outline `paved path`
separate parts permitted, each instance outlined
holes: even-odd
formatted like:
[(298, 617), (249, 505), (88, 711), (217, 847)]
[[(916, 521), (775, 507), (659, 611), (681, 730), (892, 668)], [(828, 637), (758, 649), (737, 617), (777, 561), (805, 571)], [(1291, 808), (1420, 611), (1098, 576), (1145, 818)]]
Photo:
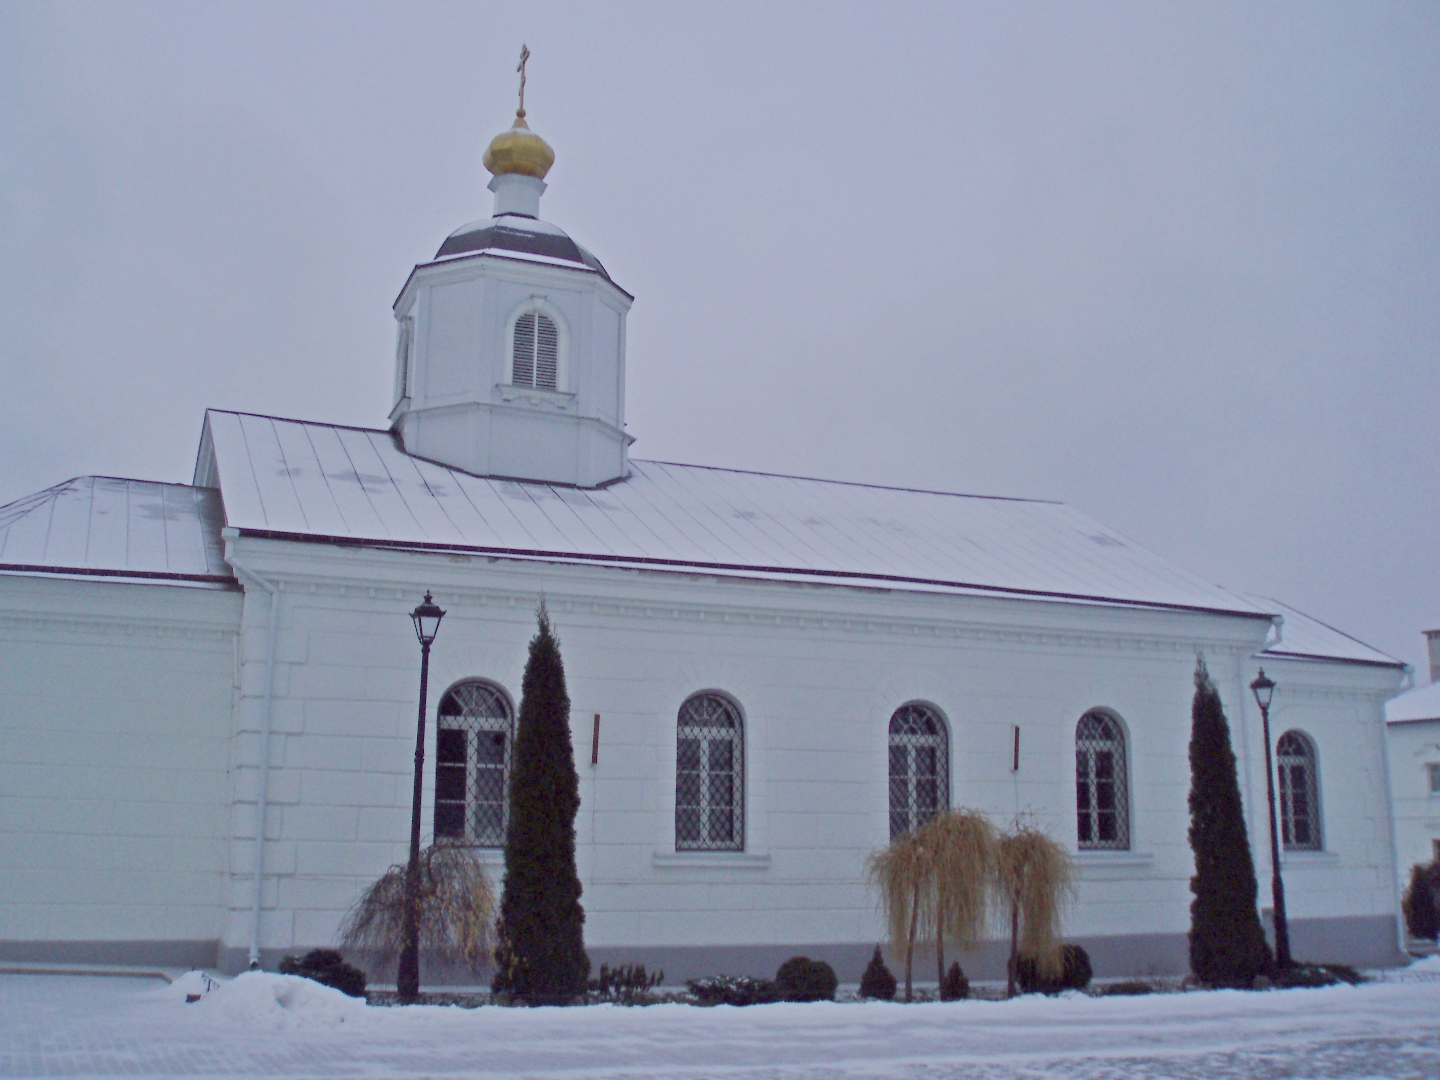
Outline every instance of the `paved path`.
[(264, 1001), (223, 990), (191, 1006), (183, 1002), (183, 989), (142, 980), (12, 974), (0, 977), (0, 1077), (355, 1077), (373, 1080), (500, 1076), (762, 1080), (881, 1077), (914, 1080), (1189, 1078), (1379, 1078), (1440, 1078), (1440, 980), (1288, 992), (1163, 995), (1129, 999), (1072, 998), (920, 1005), (787, 1005), (742, 1009), (677, 1006), (534, 1010), (378, 1009), (315, 995), (282, 1007), (266, 987)]

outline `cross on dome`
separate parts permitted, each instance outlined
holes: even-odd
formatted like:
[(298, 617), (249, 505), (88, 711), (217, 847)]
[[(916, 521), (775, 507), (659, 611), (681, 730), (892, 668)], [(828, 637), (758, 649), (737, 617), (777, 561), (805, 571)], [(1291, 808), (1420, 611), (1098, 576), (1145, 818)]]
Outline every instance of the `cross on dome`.
[(524, 97), (527, 78), (526, 66), (531, 54), (527, 46), (522, 45), (519, 64), (516, 70), (520, 74), (519, 105), (512, 128), (496, 136), (486, 149), (483, 160), (484, 167), (497, 177), (508, 175), (523, 175), (542, 181), (555, 161), (554, 151), (544, 139), (529, 130), (525, 117)]

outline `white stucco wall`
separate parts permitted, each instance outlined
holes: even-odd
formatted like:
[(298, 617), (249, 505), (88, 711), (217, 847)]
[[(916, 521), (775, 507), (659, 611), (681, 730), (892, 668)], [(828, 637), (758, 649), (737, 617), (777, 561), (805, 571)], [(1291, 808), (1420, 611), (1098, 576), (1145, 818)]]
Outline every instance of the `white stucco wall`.
[[(66, 942), (70, 952), (36, 954), (54, 958), (126, 960), (123, 945), (132, 942), (143, 956), (203, 960), (205, 942), (213, 964), (226, 876), (224, 836), (240, 595), (233, 590), (0, 575), (0, 957), (27, 959), (40, 942)], [(87, 941), (116, 947), (85, 952)]]
[(1415, 864), (1428, 862), (1440, 856), (1436, 848), (1440, 841), (1440, 794), (1431, 793), (1426, 765), (1440, 765), (1440, 720), (1391, 723), (1388, 728), (1399, 872), (1402, 886), (1408, 882), (1410, 868)]
[[(427, 587), (449, 611), (433, 654), (423, 821), (430, 832), (435, 709), (446, 686), (467, 676), (491, 679), (517, 699), (537, 598), (547, 596), (566, 662), (582, 800), (576, 835), (590, 947), (731, 946), (875, 942), (881, 922), (860, 873), (865, 855), (887, 841), (886, 727), (892, 711), (909, 700), (932, 702), (951, 723), (952, 803), (982, 808), (1000, 822), (1027, 811), (1074, 846), (1074, 725), (1088, 708), (1106, 705), (1122, 718), (1130, 736), (1133, 845), (1127, 853), (1077, 853), (1081, 879), (1069, 935), (1183, 935), (1188, 928), (1187, 751), (1195, 653), (1203, 649), (1231, 718), (1263, 899), (1269, 895), (1262, 744), (1248, 689), (1266, 623), (1232, 617), (785, 584), (231, 538), (245, 564), (282, 584), (262, 942), (267, 952), (328, 943), (358, 891), (406, 853), (419, 655), (407, 614)], [(1320, 746), (1328, 851), (1289, 867), (1292, 917), (1393, 917), (1394, 893), (1378, 710), (1394, 674), (1266, 663), (1280, 683), (1276, 723), (1307, 728)], [(722, 689), (743, 707), (746, 725), (746, 851), (742, 854), (676, 854), (673, 841), (674, 720), (687, 695)], [(238, 950), (249, 940), (255, 785), (267, 599), (254, 593), (247, 598), (227, 946)], [(592, 716), (603, 716), (599, 765), (588, 765)], [(1022, 729), (1021, 770), (1010, 772), (1012, 723)]]

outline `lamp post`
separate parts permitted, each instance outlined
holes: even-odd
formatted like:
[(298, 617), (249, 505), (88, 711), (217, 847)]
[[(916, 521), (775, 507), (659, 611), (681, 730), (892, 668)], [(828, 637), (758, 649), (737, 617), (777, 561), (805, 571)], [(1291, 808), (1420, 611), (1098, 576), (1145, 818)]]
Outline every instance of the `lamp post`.
[(1276, 684), (1260, 669), (1258, 677), (1249, 685), (1262, 713), (1265, 754), (1272, 866), (1272, 887), (1276, 957), (1277, 966), (1283, 970), (1292, 965), (1280, 861), (1280, 847), (1277, 823), (1276, 800), (1269, 719), (1269, 710)]
[(419, 871), (421, 804), (429, 654), (445, 612), (434, 601), (428, 589), (422, 603), (410, 614), (422, 649), (417, 739), (414, 760), (414, 776), (409, 860), (405, 879), (402, 939), (397, 971), (398, 999), (404, 1004), (415, 1003), (419, 994), (419, 963), (418, 952), (421, 905)]

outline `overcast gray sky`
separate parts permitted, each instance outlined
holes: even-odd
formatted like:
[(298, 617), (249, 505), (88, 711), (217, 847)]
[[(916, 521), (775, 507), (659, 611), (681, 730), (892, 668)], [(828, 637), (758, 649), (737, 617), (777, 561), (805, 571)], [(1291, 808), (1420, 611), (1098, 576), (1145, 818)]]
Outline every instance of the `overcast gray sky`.
[(205, 406), (383, 427), (390, 402), (394, 295), (456, 226), (490, 213), (482, 149), (514, 116), (516, 52), (530, 44), (529, 120), (558, 153), (541, 210), (596, 253), (637, 300), (629, 320), (629, 417), (635, 456), (959, 491), (1059, 498), (1213, 582), (1280, 598), (1421, 667), (1420, 630), (1440, 625), (1440, 364), (1440, 5), (1432, 4), (470, 4), (23, 4), (0, 0), (0, 503), (87, 472), (188, 482)]

